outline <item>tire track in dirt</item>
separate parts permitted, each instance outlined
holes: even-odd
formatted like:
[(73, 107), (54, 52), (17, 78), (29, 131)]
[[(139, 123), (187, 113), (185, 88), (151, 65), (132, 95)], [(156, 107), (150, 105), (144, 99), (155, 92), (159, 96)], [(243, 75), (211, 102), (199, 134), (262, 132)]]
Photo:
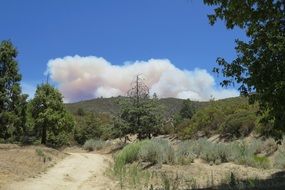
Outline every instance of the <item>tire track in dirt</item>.
[(40, 175), (39, 177), (26, 179), (25, 181), (17, 182), (7, 185), (2, 188), (4, 190), (19, 190), (17, 189), (26, 190), (78, 190), (85, 189), (83, 190), (96, 189), (94, 190), (112, 189), (111, 185), (114, 185), (108, 177), (104, 176), (104, 172), (108, 166), (108, 157), (104, 155), (99, 154), (83, 153), (69, 153), (70, 155), (58, 163), (53, 167), (49, 169), (46, 173)]

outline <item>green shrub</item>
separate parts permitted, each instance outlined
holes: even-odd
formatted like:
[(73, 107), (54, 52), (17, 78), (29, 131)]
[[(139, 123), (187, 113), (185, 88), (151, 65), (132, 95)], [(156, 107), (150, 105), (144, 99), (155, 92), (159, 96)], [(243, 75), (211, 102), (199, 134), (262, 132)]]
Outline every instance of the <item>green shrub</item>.
[(193, 143), (192, 149), (194, 154), (198, 157), (200, 157), (200, 156), (204, 149), (204, 147), (207, 147), (209, 143), (206, 138), (201, 138), (195, 141), (192, 141)]
[(249, 142), (249, 147), (250, 151), (254, 153), (254, 154), (258, 154), (260, 153), (264, 150), (264, 146), (267, 141), (265, 142), (259, 139), (253, 139), (253, 140)]
[(233, 137), (237, 137), (238, 138), (242, 136), (246, 136), (250, 134), (250, 132), (254, 129), (255, 125), (256, 117), (255, 113), (251, 110), (239, 110), (235, 113), (227, 116), (225, 120), (221, 125), (220, 128), (220, 132), (225, 134), (229, 134)]
[(74, 132), (74, 139), (80, 144), (84, 144), (87, 140), (92, 139), (101, 139), (105, 140), (113, 138), (115, 138), (114, 133), (115, 130), (113, 126), (113, 119), (111, 115), (107, 113), (85, 113), (85, 114), (81, 116), (75, 115), (76, 123), (75, 129)]
[(283, 169), (285, 168), (285, 151), (279, 150), (275, 156), (274, 161), (274, 167), (278, 168)]
[(164, 139), (159, 139), (159, 138), (157, 139), (153, 139), (153, 140), (160, 148), (162, 152), (162, 163), (164, 163), (171, 164), (175, 162), (175, 152), (173, 148), (169, 143), (169, 141)]
[(196, 153), (195, 155), (193, 149), (194, 141), (188, 140), (187, 141), (181, 142), (178, 147), (176, 152), (175, 153), (175, 162), (183, 165), (192, 163), (195, 158), (196, 158)]
[(139, 153), (139, 159), (142, 161), (146, 161), (155, 164), (160, 163), (158, 164), (167, 163), (174, 163), (174, 151), (172, 147), (169, 144), (167, 140), (159, 139), (154, 139), (150, 140), (146, 140), (144, 144), (141, 147)]
[[(233, 142), (229, 143), (214, 143), (210, 142), (203, 138), (196, 141), (192, 141), (187, 150), (188, 154), (192, 154), (194, 158), (196, 156), (212, 164), (218, 164), (231, 161), (238, 164), (256, 167), (261, 168), (268, 168), (270, 165), (269, 161), (266, 157), (262, 156), (257, 156), (257, 154), (261, 152), (262, 146), (262, 141), (258, 140), (253, 140), (250, 144), (243, 141), (238, 142), (238, 141)], [(179, 146), (177, 153), (182, 152), (187, 152)]]
[(238, 142), (233, 142), (227, 145), (229, 150), (227, 155), (228, 161), (231, 161), (238, 164), (250, 166), (260, 168), (268, 168), (270, 167), (270, 163), (267, 157), (263, 156), (258, 156), (257, 154), (261, 152), (262, 146), (262, 141), (258, 140), (254, 140), (249, 143), (245, 143), (244, 141)]
[(89, 151), (98, 150), (102, 149), (105, 145), (105, 142), (99, 139), (100, 140), (90, 139), (88, 140), (87, 140), (83, 146), (83, 148)]
[(145, 140), (133, 143), (128, 145), (121, 150), (115, 157), (114, 171), (116, 175), (120, 174), (125, 172), (125, 165), (128, 164), (132, 163), (136, 161), (150, 162), (153, 164), (174, 163), (175, 158), (175, 154), (173, 149), (169, 144), (167, 140), (159, 139), (153, 139), (151, 140)]
[(141, 147), (138, 155), (140, 160), (153, 163), (153, 164), (162, 163), (163, 161), (163, 153), (161, 147), (156, 143), (152, 141), (146, 141), (143, 147)]
[(138, 160), (138, 155), (141, 147), (145, 142), (146, 141), (141, 141), (139, 142), (135, 142), (137, 143), (130, 144), (126, 146), (116, 155), (114, 161), (115, 159), (114, 169), (115, 175), (121, 174), (125, 168), (125, 165), (129, 163), (131, 163), (137, 160)]
[(284, 169), (285, 167), (285, 139), (284, 139), (285, 137), (283, 137), (283, 139), (282, 143), (279, 147), (278, 152), (277, 150), (276, 154), (274, 158), (274, 162), (273, 163), (274, 167), (281, 169)]
[(44, 163), (48, 161), (51, 161), (53, 159), (51, 157), (46, 155), (42, 149), (38, 148), (36, 148), (35, 152), (36, 150), (36, 153)]
[(268, 158), (264, 156), (259, 156), (255, 155), (254, 158), (254, 167), (260, 168), (264, 168), (265, 169), (270, 167), (270, 163)]
[(220, 164), (221, 163), (226, 162), (228, 161), (227, 152), (228, 152), (227, 148), (228, 148), (225, 144), (219, 143), (220, 144), (212, 143), (208, 142), (207, 146), (206, 144), (202, 147), (202, 151), (200, 154), (200, 158), (201, 158), (209, 162), (210, 163)]
[(35, 149), (37, 150), (35, 150), (37, 155), (43, 157), (45, 155), (42, 149), (38, 148)]
[(185, 122), (179, 118), (176, 123), (177, 133), (180, 137), (186, 138), (190, 138), (196, 135), (200, 130), (207, 136), (220, 133), (227, 135), (229, 137), (238, 137), (245, 136), (249, 135), (252, 130), (255, 129), (258, 124), (258, 118), (256, 114), (255, 114), (258, 109), (258, 105), (248, 105), (248, 99), (240, 97), (241, 98), (236, 98), (218, 101), (211, 101), (203, 106), (198, 110), (194, 113), (193, 117)]

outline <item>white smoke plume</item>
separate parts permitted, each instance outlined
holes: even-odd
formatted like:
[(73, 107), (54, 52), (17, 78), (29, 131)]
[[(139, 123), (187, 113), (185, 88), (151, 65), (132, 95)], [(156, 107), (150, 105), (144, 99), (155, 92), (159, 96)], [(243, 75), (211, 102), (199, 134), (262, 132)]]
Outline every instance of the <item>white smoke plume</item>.
[(94, 56), (83, 57), (77, 56), (67, 56), (63, 58), (58, 58), (50, 60), (48, 63), (47, 73), (49, 73), (52, 80), (56, 82), (59, 86), (59, 90), (63, 93), (66, 102), (71, 102), (98, 97), (108, 97), (122, 95), (126, 95), (132, 81), (137, 74), (142, 74), (146, 84), (149, 86), (151, 94), (155, 92), (160, 98), (168, 97), (172, 97), (202, 101), (208, 100), (211, 98), (220, 99), (239, 95), (238, 91), (233, 89), (223, 89), (217, 88), (214, 79), (206, 70), (197, 68), (192, 71), (186, 70), (182, 70), (176, 67), (167, 59), (151, 59), (147, 61), (141, 61), (129, 62), (122, 65), (114, 65), (107, 61), (103, 58)]

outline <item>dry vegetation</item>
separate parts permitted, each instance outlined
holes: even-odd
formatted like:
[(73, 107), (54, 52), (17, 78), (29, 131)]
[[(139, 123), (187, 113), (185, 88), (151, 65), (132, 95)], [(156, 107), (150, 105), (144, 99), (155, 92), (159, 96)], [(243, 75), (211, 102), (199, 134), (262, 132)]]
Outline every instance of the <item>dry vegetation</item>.
[(54, 165), (58, 161), (62, 159), (67, 155), (59, 151), (41, 146), (27, 146), (21, 147), (17, 145), (7, 144), (0, 144), (0, 187), (6, 183), (13, 181), (19, 181), (24, 179), (28, 177), (35, 177), (40, 173), (46, 171), (46, 169)]
[(108, 172), (109, 176), (118, 182), (118, 189), (161, 189), (165, 190), (172, 189), (192, 189), (203, 188), (226, 189), (249, 189), (253, 188), (262, 189), (280, 189), (284, 188), (284, 163), (285, 165), (284, 153), (285, 145), (278, 146), (273, 139), (260, 140), (250, 137), (245, 139), (232, 142), (224, 143), (220, 141), (214, 142), (204, 139), (185, 141), (176, 141), (170, 142), (168, 138), (164, 139), (159, 138), (151, 140), (140, 141), (129, 145), (114, 155), (114, 163)]

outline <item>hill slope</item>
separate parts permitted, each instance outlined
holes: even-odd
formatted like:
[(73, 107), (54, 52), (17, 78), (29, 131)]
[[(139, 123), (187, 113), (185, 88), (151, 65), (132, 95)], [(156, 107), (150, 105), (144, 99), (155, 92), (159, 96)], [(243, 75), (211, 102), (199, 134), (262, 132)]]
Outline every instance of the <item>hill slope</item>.
[[(84, 111), (91, 112), (99, 113), (102, 112), (107, 112), (112, 114), (116, 114), (119, 112), (120, 108), (119, 101), (124, 97), (113, 97), (111, 98), (99, 98), (73, 103), (66, 104), (67, 109), (72, 113), (75, 114), (77, 113), (78, 109), (83, 109)], [(178, 112), (181, 109), (183, 101), (182, 99), (170, 98), (165, 98), (159, 100), (164, 110), (164, 113), (168, 116)], [(199, 105), (201, 103), (195, 102)]]
[[(65, 104), (67, 108), (71, 113), (76, 114), (79, 108), (87, 112), (91, 112), (98, 113), (106, 112), (110, 113), (114, 115), (118, 113), (120, 109), (119, 101), (124, 98), (126, 97), (114, 97), (110, 98), (99, 98), (72, 103)], [(183, 103), (183, 99), (173, 98), (163, 98), (159, 100), (163, 108), (162, 112), (163, 111), (165, 116), (170, 116), (180, 111), (181, 108)], [(238, 102), (242, 103), (247, 100), (246, 98), (236, 97), (234, 98), (229, 98), (221, 100), (216, 101), (219, 102), (227, 102), (238, 103)], [(200, 108), (205, 106), (209, 104), (209, 102), (203, 102), (193, 101), (194, 105), (196, 108)]]

